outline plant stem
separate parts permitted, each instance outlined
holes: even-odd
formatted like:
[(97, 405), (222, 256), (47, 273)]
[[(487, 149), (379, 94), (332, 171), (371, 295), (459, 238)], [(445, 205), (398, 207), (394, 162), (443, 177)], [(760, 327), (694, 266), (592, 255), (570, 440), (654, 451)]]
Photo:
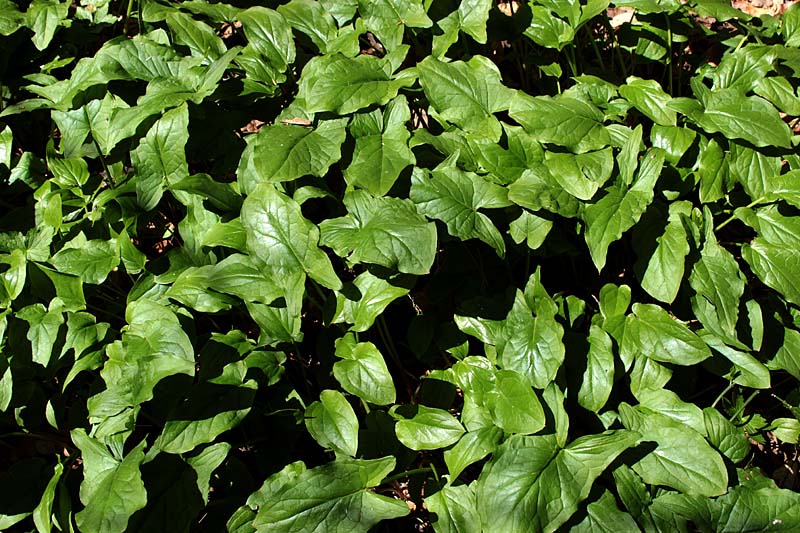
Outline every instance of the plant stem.
[(426, 467), (408, 470), (391, 476), (384, 479), (382, 484), (389, 483), (408, 477), (421, 474), (428, 473), (432, 473), (433, 471), (432, 467), (428, 466), (430, 467)]
[(747, 398), (743, 404), (729, 419), (731, 422), (742, 414), (744, 410), (747, 406), (755, 397), (760, 391), (756, 390)]
[(715, 408), (716, 406), (730, 390), (732, 390), (735, 385), (732, 381), (731, 381), (712, 403), (710, 407)]
[[(715, 232), (720, 230), (725, 227), (729, 223), (737, 218), (734, 214), (727, 219), (718, 225), (714, 230)], [(743, 208), (747, 209), (751, 208), (763, 202), (766, 198), (765, 196), (761, 196)]]
[(589, 27), (585, 25), (583, 28), (587, 34), (595, 54), (599, 62), (601, 69), (605, 71), (605, 67), (603, 59), (593, 34)]
[(674, 95), (673, 85), (672, 62), (672, 50), (673, 40), (672, 36), (671, 23), (669, 14), (665, 14), (666, 23), (667, 27), (667, 41), (668, 47), (667, 56), (666, 67), (668, 71), (668, 81), (669, 91), (670, 97)]

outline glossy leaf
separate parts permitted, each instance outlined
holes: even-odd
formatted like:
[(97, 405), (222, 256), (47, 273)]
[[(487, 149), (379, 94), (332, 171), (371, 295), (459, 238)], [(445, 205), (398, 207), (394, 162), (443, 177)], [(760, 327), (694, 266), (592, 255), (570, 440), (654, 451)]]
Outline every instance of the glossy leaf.
[(613, 388), (614, 376), (614, 357), (612, 340), (608, 334), (598, 326), (591, 326), (589, 337), (589, 351), (587, 355), (586, 368), (578, 395), (578, 403), (587, 410), (598, 412), (606, 403)]
[(609, 140), (607, 132), (602, 125), (603, 115), (597, 108), (590, 104), (574, 98), (564, 96), (558, 97), (550, 97), (544, 96), (532, 97), (517, 92), (510, 103), (509, 115), (540, 142), (549, 143), (579, 151), (586, 151), (600, 149), (606, 146)]
[(344, 257), (352, 264), (365, 262), (379, 265), (410, 274), (427, 274), (434, 260), (436, 241), (436, 227), (422, 217), (410, 201), (393, 198), (376, 198), (363, 191), (355, 191), (345, 196), (344, 202), (349, 214), (344, 217), (325, 220), (321, 225), (321, 244), (332, 247), (339, 256)]
[(367, 30), (374, 32), (388, 50), (396, 49), (401, 43), (403, 36), (406, 27), (419, 28), (427, 28), (432, 26), (432, 22), (426, 13), (421, 0), (357, 0), (358, 11), (364, 20), (364, 24)]
[(345, 120), (329, 120), (321, 123), (315, 128), (280, 124), (262, 128), (257, 135), (252, 138), (242, 155), (237, 173), (240, 186), (245, 193), (251, 194), (260, 183), (291, 181), (306, 175), (322, 176), (340, 156), (340, 147), (345, 139)]
[[(278, 486), (271, 486), (260, 495), (260, 507), (252, 526), (258, 531), (286, 532), (304, 530), (313, 530), (321, 528), (365, 533), (380, 520), (405, 516), (409, 511), (404, 502), (376, 494), (368, 489), (377, 485), (394, 468), (395, 458), (388, 457), (380, 459), (367, 460), (355, 459), (340, 459), (326, 465), (308, 470)], [(337, 512), (341, 509), (358, 509), (358, 513)]]
[[(401, 95), (390, 102), (383, 113), (376, 111), (366, 114), (358, 114), (354, 116), (348, 130), (356, 138), (352, 161), (344, 171), (344, 176), (348, 184), (354, 187), (363, 188), (375, 196), (382, 196), (388, 193), (404, 169), (415, 162), (415, 157), (408, 145), (410, 134), (405, 124), (410, 120), (410, 111), (405, 97)], [(376, 161), (380, 162), (376, 172)]]
[(638, 221), (654, 197), (653, 189), (662, 169), (664, 161), (664, 152), (658, 149), (654, 149), (644, 156), (634, 183), (629, 189), (618, 182), (607, 190), (608, 194), (595, 203), (586, 208), (584, 217), (587, 225), (585, 236), (594, 264), (601, 271), (605, 265), (609, 245), (617, 240)]
[(505, 256), (505, 244), (499, 231), (485, 214), (477, 212), (481, 208), (496, 208), (508, 206), (507, 193), (502, 187), (491, 183), (474, 174), (461, 171), (454, 165), (451, 158), (428, 174), (424, 169), (415, 169), (412, 178), (412, 185), (409, 196), (422, 214), (445, 222), (450, 234), (463, 240), (478, 238), (495, 249), (500, 257)]
[(524, 293), (518, 290), (511, 310), (504, 321), (498, 338), (496, 342), (499, 366), (509, 370), (513, 370), (526, 377), (534, 387), (542, 389), (553, 380), (565, 357), (565, 348), (562, 341), (563, 327), (554, 319), (558, 309), (541, 284), (538, 270), (529, 280)]
[(441, 409), (427, 407), (418, 405), (416, 414), (411, 418), (398, 420), (395, 430), (398, 439), (406, 446), (414, 450), (426, 450), (442, 448), (456, 443), (464, 432), (464, 428), (453, 415)]
[(358, 446), (358, 421), (352, 407), (343, 395), (337, 391), (324, 389), (320, 395), (320, 400), (309, 405), (305, 413), (305, 424), (314, 439), (325, 448), (331, 448), (338, 453), (355, 457)]
[(484, 529), (496, 529), (512, 533), (534, 530), (555, 531), (577, 511), (579, 503), (587, 497), (595, 480), (620, 453), (639, 442), (639, 434), (631, 431), (618, 430), (578, 438), (562, 449), (557, 448), (553, 435), (524, 437), (515, 435), (502, 444), (479, 478), (477, 492), (478, 509)]
[(247, 246), (251, 253), (277, 271), (285, 270), (291, 272), (302, 270), (324, 286), (337, 290), (341, 288), (341, 282), (335, 273), (328, 257), (318, 246), (319, 231), (315, 225), (303, 217), (300, 207), (295, 201), (276, 190), (271, 184), (261, 184), (250, 194), (243, 204), (241, 219), (247, 235)]
[(145, 457), (144, 451), (145, 441), (133, 449), (121, 460), (114, 458), (103, 444), (90, 437), (82, 430), (78, 429), (71, 432), (71, 437), (81, 452), (83, 465), (83, 478), (80, 489), (80, 500), (86, 507), (75, 515), (75, 519), (80, 530), (89, 533), (110, 533), (125, 530), (131, 516), (136, 511), (145, 507), (147, 500), (144, 484), (141, 477), (140, 466)]
[(387, 60), (368, 55), (360, 55), (355, 58), (350, 58), (338, 53), (315, 57), (305, 66), (299, 84), (298, 98), (305, 102), (305, 110), (310, 113), (321, 111), (332, 111), (342, 115), (352, 113), (375, 104), (383, 105), (396, 96), (399, 89), (409, 83), (402, 78), (392, 80), (391, 66)]
[(447, 485), (437, 492), (425, 498), (425, 503), (429, 510), (436, 514), (436, 520), (432, 522), (436, 533), (481, 533), (479, 517), (476, 511), (476, 498), (472, 484), (455, 486)]
[(742, 139), (760, 147), (769, 146), (790, 147), (790, 131), (788, 127), (781, 119), (776, 109), (764, 99), (756, 96), (744, 96), (738, 91), (734, 89), (719, 89), (711, 92), (704, 111), (697, 121), (699, 126), (710, 133), (720, 132), (729, 138)]
[(653, 360), (683, 365), (695, 364), (711, 356), (709, 348), (700, 338), (685, 326), (674, 319), (660, 307), (652, 304), (633, 304), (633, 315), (629, 315), (625, 327), (625, 343), (632, 342), (639, 352)]
[(189, 118), (187, 106), (182, 106), (164, 114), (150, 129), (147, 134), (140, 142), (137, 148), (131, 152), (131, 160), (137, 172), (136, 188), (137, 198), (142, 208), (146, 210), (153, 209), (159, 202), (167, 184), (179, 181), (189, 175), (185, 154), (182, 149), (174, 149), (186, 145), (188, 138), (188, 126)]
[(626, 79), (626, 84), (619, 87), (619, 91), (621, 96), (631, 102), (638, 110), (651, 119), (657, 124), (664, 126), (675, 126), (677, 119), (676, 113), (667, 106), (671, 98), (661, 87), (658, 83), (652, 80), (646, 80), (633, 76)]
[(368, 342), (364, 343), (357, 343), (351, 334), (336, 341), (336, 355), (343, 359), (334, 363), (333, 372), (335, 377), (346, 391), (359, 397), (365, 401), (379, 405), (386, 405), (394, 403), (396, 394), (394, 384), (383, 357), (374, 344)]
[(499, 71), (495, 65), (482, 56), (474, 56), (469, 62), (461, 61), (446, 63), (432, 57), (427, 58), (418, 64), (420, 83), (438, 117), (457, 125), (468, 131), (484, 131), (494, 138), (499, 137), (501, 132), (500, 124), (493, 114), (508, 109), (513, 92), (502, 84)]
[(410, 290), (401, 284), (402, 279), (397, 279), (394, 285), (392, 280), (381, 279), (367, 271), (358, 276), (350, 287), (354, 290), (349, 290), (347, 286), (336, 296), (336, 310), (330, 322), (335, 323), (345, 322), (353, 325), (350, 330), (360, 332), (368, 330), (391, 302), (407, 294)]
[(688, 425), (642, 407), (633, 408), (623, 403), (620, 407), (620, 417), (627, 428), (639, 432), (643, 439), (655, 441), (659, 447), (635, 464), (633, 468), (646, 483), (669, 486), (688, 494), (707, 496), (716, 496), (725, 493), (728, 480), (726, 468), (719, 454), (711, 448), (702, 435)]

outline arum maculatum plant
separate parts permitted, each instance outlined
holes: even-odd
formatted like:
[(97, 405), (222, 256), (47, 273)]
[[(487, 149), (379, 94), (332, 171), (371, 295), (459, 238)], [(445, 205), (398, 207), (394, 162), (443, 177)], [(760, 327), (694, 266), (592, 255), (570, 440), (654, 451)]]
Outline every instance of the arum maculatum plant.
[(317, 532), (413, 531), (510, 533), (540, 531), (798, 531), (800, 525), (796, 446), (800, 432), (800, 163), (797, 151), (800, 108), (800, 6), (754, 17), (719, 0), (535, 0), (306, 0), (217, 3), (208, 1), (0, 0), (0, 530), (105, 533), (142, 531)]

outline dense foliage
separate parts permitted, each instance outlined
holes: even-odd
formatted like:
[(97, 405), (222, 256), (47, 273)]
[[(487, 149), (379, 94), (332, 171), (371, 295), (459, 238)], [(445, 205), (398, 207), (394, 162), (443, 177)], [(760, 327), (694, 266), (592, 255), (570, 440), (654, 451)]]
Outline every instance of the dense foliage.
[(303, 0), (231, 3), (85, 0), (0, 0), (0, 445), (0, 530), (45, 532), (200, 531), (435, 531), (439, 532), (799, 530), (800, 502), (795, 472), (800, 421), (800, 136), (800, 5), (778, 16), (753, 17), (720, 0), (538, 0), (531, 2), (476, 0)]

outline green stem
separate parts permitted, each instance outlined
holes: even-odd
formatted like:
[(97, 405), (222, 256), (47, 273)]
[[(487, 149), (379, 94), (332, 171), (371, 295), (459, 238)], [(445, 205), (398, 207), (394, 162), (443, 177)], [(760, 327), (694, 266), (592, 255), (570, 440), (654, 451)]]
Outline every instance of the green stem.
[[(733, 215), (718, 225), (714, 230), (715, 232), (720, 230), (737, 218), (735, 215)], [(751, 208), (763, 202), (766, 198), (765, 196), (761, 196), (743, 208), (747, 209)]]
[(667, 35), (668, 53), (667, 57), (666, 66), (668, 73), (669, 94), (672, 96), (674, 94), (673, 85), (672, 62), (672, 50), (673, 40), (671, 27), (671, 23), (669, 14), (665, 14), (666, 23), (667, 27)]
[(743, 404), (729, 419), (729, 421), (733, 422), (733, 420), (739, 417), (747, 406), (756, 396), (760, 391), (756, 390), (747, 398)]
[(599, 62), (601, 69), (605, 71), (605, 67), (603, 59), (593, 34), (589, 27), (585, 25), (583, 28), (587, 34), (595, 54)]
[(732, 390), (735, 385), (733, 382), (729, 382), (729, 383), (726, 387), (718, 396), (712, 403), (711, 406), (713, 408), (717, 407), (716, 406), (730, 390)]
[(573, 77), (577, 77), (578, 75), (575, 56), (574, 51), (574, 46), (571, 42), (564, 50), (566, 55), (569, 67)]
[(391, 476), (384, 479), (382, 484), (389, 483), (415, 475), (427, 473), (432, 473), (433, 471), (432, 467), (427, 467), (408, 470)]

